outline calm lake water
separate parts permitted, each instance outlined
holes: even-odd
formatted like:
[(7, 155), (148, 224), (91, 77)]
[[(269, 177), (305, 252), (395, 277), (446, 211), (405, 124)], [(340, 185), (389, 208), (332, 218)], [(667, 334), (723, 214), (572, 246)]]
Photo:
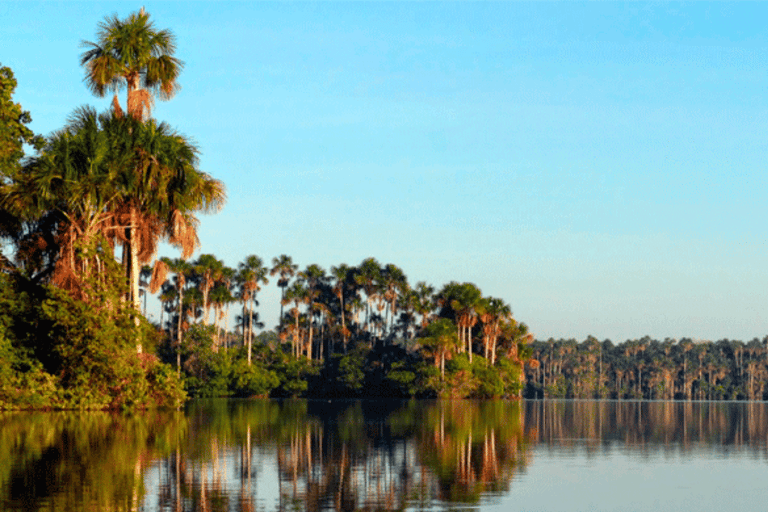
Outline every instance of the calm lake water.
[(128, 417), (106, 413), (0, 413), (0, 510), (141, 510), (145, 511), (404, 510), (659, 511), (765, 511), (768, 501), (768, 404), (582, 401), (408, 401), (249, 401), (219, 400), (194, 402), (183, 412), (156, 412)]

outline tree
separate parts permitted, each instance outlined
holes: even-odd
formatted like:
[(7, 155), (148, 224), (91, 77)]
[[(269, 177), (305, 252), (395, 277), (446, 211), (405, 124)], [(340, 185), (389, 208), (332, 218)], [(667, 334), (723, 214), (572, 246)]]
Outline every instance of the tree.
[(377, 260), (371, 257), (364, 260), (357, 269), (355, 276), (355, 283), (362, 288), (366, 295), (367, 301), (366, 330), (368, 330), (371, 319), (371, 308), (373, 301), (379, 298), (380, 294), (381, 268)]
[(471, 364), (473, 354), (471, 329), (477, 322), (476, 308), (482, 296), (481, 292), (473, 283), (465, 283), (449, 282), (438, 294), (437, 303), (441, 307), (440, 316), (455, 319), (461, 351), (465, 350), (469, 351), (469, 361)]
[(445, 362), (446, 358), (456, 347), (459, 341), (455, 326), (448, 318), (440, 318), (428, 325), (425, 329), (425, 336), (419, 340), (422, 345), (434, 360), (435, 365), (440, 367), (441, 377), (444, 381), (445, 375)]
[(293, 263), (292, 258), (287, 255), (283, 254), (278, 257), (273, 258), (272, 263), (272, 267), (269, 275), (274, 276), (279, 273), (279, 277), (277, 284), (281, 289), (281, 306), (279, 326), (282, 329), (283, 319), (283, 308), (285, 300), (286, 287), (287, 287), (291, 277), (295, 275), (298, 265)]
[(176, 48), (174, 34), (168, 30), (157, 30), (153, 23), (149, 21), (149, 14), (142, 9), (137, 13), (133, 13), (123, 20), (114, 15), (106, 17), (104, 21), (99, 22), (96, 42), (83, 41), (81, 45), (88, 49), (81, 55), (81, 64), (85, 69), (85, 83), (96, 96), (103, 97), (111, 91), (115, 94), (113, 104), (117, 113), (121, 111), (117, 97), (118, 91), (125, 88), (127, 92), (126, 112), (137, 119), (148, 117), (154, 98), (158, 97), (162, 100), (171, 99), (179, 88), (177, 79), (183, 67), (183, 62), (173, 56)]
[(397, 266), (393, 264), (387, 264), (381, 272), (381, 276), (383, 292), (383, 297), (388, 303), (390, 307), (391, 322), (390, 332), (394, 332), (394, 325), (395, 319), (397, 298), (408, 290), (407, 278), (403, 271)]
[(128, 131), (121, 139), (123, 143), (118, 149), (123, 163), (119, 177), (120, 195), (121, 200), (117, 210), (120, 215), (119, 222), (126, 229), (116, 232), (118, 239), (124, 245), (123, 262), (129, 277), (131, 297), (138, 308), (138, 269), (141, 264), (150, 261), (161, 237), (182, 249), (182, 259), (189, 258), (197, 244), (196, 226), (197, 222), (196, 213), (218, 211), (225, 201), (224, 185), (198, 169), (198, 149), (183, 136), (164, 123), (157, 124), (153, 119), (143, 123), (127, 118), (122, 121)]
[(39, 150), (44, 142), (42, 137), (33, 133), (26, 125), (32, 121), (29, 112), (23, 110), (20, 104), (14, 103), (13, 98), (17, 82), (11, 69), (0, 64), (0, 178), (10, 176), (19, 169), (24, 153), (23, 145), (28, 144)]
[(313, 346), (313, 329), (314, 307), (314, 301), (317, 295), (317, 286), (326, 279), (325, 270), (316, 264), (311, 264), (303, 271), (298, 274), (301, 281), (306, 287), (306, 297), (305, 299), (308, 304), (307, 326), (308, 328), (308, 351), (311, 359), (311, 353)]
[(204, 313), (203, 320), (203, 325), (208, 325), (208, 319), (210, 306), (209, 297), (211, 291), (219, 280), (223, 278), (224, 267), (223, 262), (217, 259), (214, 255), (208, 254), (204, 254), (199, 256), (198, 260), (192, 264), (194, 272), (193, 278), (195, 279), (203, 297), (203, 309)]
[[(268, 284), (267, 276), (268, 270), (263, 264), (263, 260), (259, 257), (255, 255), (249, 255), (239, 266), (238, 280), (240, 287), (240, 297), (243, 304), (244, 344), (247, 344), (247, 361), (249, 366), (251, 365), (252, 355), (252, 331), (253, 317), (252, 304), (256, 302), (256, 295), (261, 288), (259, 283)], [(248, 314), (247, 329), (245, 328), (245, 321), (246, 303)]]
[(101, 273), (103, 258), (112, 256), (96, 250), (95, 244), (99, 235), (104, 239), (110, 237), (116, 221), (115, 209), (123, 193), (117, 183), (121, 175), (120, 159), (114, 149), (124, 133), (120, 125), (110, 114), (98, 115), (93, 108), (82, 108), (75, 111), (64, 128), (48, 137), (41, 153), (30, 159), (3, 186), (2, 207), (22, 222), (14, 239), (17, 247), (17, 259), (22, 260), (29, 272), (41, 272), (43, 276), (51, 275), (54, 283), (68, 290), (80, 293), (82, 283), (92, 272)]
[(347, 339), (349, 332), (346, 326), (345, 317), (345, 307), (344, 298), (345, 292), (350, 286), (350, 282), (353, 281), (353, 269), (346, 264), (331, 267), (331, 274), (335, 279), (335, 283), (333, 287), (333, 292), (339, 300), (340, 304), (342, 342), (344, 354), (347, 350)]

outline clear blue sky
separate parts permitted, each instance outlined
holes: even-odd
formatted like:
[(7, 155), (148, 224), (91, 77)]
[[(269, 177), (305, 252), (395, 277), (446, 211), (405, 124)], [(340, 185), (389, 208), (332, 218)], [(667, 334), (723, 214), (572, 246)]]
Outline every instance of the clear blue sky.
[[(226, 183), (229, 199), (223, 212), (200, 219), (201, 252), (213, 253), (233, 267), (251, 253), (268, 261), (284, 252), (300, 265), (357, 264), (368, 256), (402, 267), (412, 284), (422, 279), (438, 287), (451, 280), (475, 282), (485, 294), (504, 298), (538, 338), (594, 336), (619, 342), (640, 336), (749, 339), (768, 335), (768, 205), (766, 128), (768, 121), (768, 3), (648, 3), (633, 2), (353, 3), (145, 2), (145, 7), (158, 27), (169, 28), (178, 36), (177, 56), (185, 61), (180, 93), (170, 102), (157, 102), (153, 115), (195, 139), (202, 150), (202, 169)], [(15, 97), (33, 116), (32, 129), (44, 134), (61, 127), (76, 105), (90, 104), (106, 110), (109, 100), (92, 97), (82, 81), (80, 40), (95, 40), (97, 23), (112, 12), (124, 18), (142, 3), (0, 2), (0, 63), (12, 68), (19, 83)], [(273, 281), (261, 295), (263, 319), (270, 328), (277, 323), (278, 291)]]

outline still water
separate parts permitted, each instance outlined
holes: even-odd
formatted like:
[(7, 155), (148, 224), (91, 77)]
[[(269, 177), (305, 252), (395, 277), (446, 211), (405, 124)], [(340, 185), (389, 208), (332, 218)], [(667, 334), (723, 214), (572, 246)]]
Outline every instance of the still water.
[(0, 510), (143, 511), (433, 510), (632, 511), (765, 510), (768, 503), (768, 403), (706, 403), (582, 401), (480, 402), (462, 401), (248, 401), (220, 400), (195, 402), (182, 412), (153, 412), (129, 417), (105, 413), (0, 413)]

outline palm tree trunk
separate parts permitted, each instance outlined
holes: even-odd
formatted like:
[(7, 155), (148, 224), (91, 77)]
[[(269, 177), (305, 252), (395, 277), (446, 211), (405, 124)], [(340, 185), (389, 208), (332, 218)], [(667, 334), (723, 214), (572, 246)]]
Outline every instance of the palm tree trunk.
[(179, 296), (178, 315), (177, 336), (177, 345), (176, 349), (177, 363), (177, 376), (180, 376), (180, 353), (182, 341), (182, 328), (183, 294), (183, 279), (179, 281), (179, 288), (178, 292)]
[(132, 303), (135, 313), (134, 320), (134, 324), (137, 329), (137, 353), (141, 354), (143, 350), (138, 332), (139, 322), (139, 316), (141, 309), (139, 291), (139, 270), (137, 233), (138, 227), (138, 221), (136, 207), (131, 207), (130, 215), (131, 219), (130, 232), (130, 286)]
[(248, 366), (251, 366), (252, 356), (252, 324), (253, 326), (252, 317), (252, 304), (250, 300), (248, 302), (248, 315), (249, 313), (248, 319), (247, 346), (247, 362)]

